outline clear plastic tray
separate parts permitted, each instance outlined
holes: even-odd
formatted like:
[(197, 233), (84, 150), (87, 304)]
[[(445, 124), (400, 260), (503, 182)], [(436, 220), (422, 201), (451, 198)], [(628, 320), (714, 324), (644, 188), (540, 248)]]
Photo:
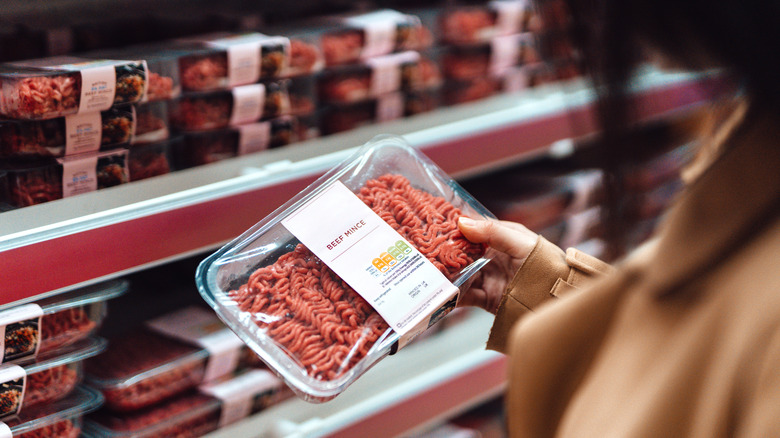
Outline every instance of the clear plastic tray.
[[(310, 401), (321, 402), (337, 396), (374, 364), (397, 348), (399, 337), (368, 303), (331, 271), (321, 268), (321, 262), (287, 230), (282, 221), (298, 211), (302, 205), (339, 181), (356, 194), (362, 191), (363, 201), (413, 245), (457, 287), (466, 287), (472, 277), (488, 260), (484, 246), (470, 243), (457, 230), (458, 215), (494, 217), (434, 164), (399, 137), (381, 136), (368, 143), (349, 158), (246, 232), (203, 261), (198, 267), (196, 278), (200, 292), (217, 313), (300, 397)], [(428, 235), (428, 239), (436, 239), (436, 244), (419, 240), (419, 233), (425, 233), (429, 223), (422, 219), (417, 224), (411, 215), (396, 218), (380, 201), (383, 194), (397, 197), (398, 212), (408, 214), (410, 209), (400, 207), (400, 198), (410, 206), (415, 216), (430, 208), (430, 224), (441, 222), (442, 229)], [(319, 292), (309, 299), (297, 294), (309, 292), (294, 286), (286, 288), (288, 293), (277, 297), (266, 275), (277, 276), (283, 284), (299, 284), (300, 280)], [(440, 258), (448, 254), (458, 254), (458, 263), (443, 264)], [(301, 308), (288, 307), (283, 297)], [(314, 302), (323, 303), (323, 308), (312, 308)], [(284, 268), (291, 262), (300, 269)], [(396, 188), (393, 196), (388, 186)], [(367, 184), (375, 188), (362, 190)]]
[(182, 137), (178, 136), (170, 139), (159, 142), (133, 145), (129, 150), (128, 163), (129, 175), (130, 181), (137, 181), (156, 176), (167, 174), (173, 170), (172, 161), (173, 152), (182, 141)]
[(133, 145), (159, 142), (164, 141), (170, 137), (168, 109), (168, 101), (166, 100), (135, 104), (135, 130), (131, 140)]
[(177, 168), (187, 168), (216, 162), (233, 157), (259, 152), (272, 147), (282, 146), (290, 143), (294, 140), (296, 119), (291, 117), (283, 117), (265, 121), (252, 123), (235, 127), (206, 131), (194, 131), (185, 133), (181, 142), (175, 145), (173, 151), (173, 158)]
[(179, 79), (178, 52), (171, 50), (167, 44), (150, 44), (108, 49), (87, 53), (83, 56), (95, 59), (142, 59), (146, 61), (149, 74), (145, 101), (159, 101), (177, 97), (181, 92), (181, 84)]
[[(240, 86), (233, 89), (199, 93), (186, 93), (179, 98), (170, 102), (169, 111), (171, 125), (178, 129), (187, 131), (196, 130), (218, 129), (233, 125), (244, 124), (288, 114), (290, 107), (287, 81), (273, 81), (263, 84)], [(258, 86), (264, 90), (258, 92)]]
[[(59, 57), (9, 63), (0, 65), (0, 82), (2, 86), (2, 95), (0, 95), (0, 114), (10, 118), (25, 119), (44, 119), (74, 114), (82, 110), (83, 112), (107, 109), (114, 104), (133, 103), (140, 101), (145, 94), (147, 74), (144, 61), (119, 61), (105, 60), (93, 61), (83, 58)], [(113, 66), (115, 85), (113, 100), (108, 100), (105, 105), (101, 100), (93, 110), (91, 106), (94, 102), (81, 102), (82, 92), (82, 73), (79, 68), (90, 68), (89, 62), (93, 62), (95, 67)]]
[(488, 75), (502, 77), (508, 69), (520, 65), (537, 63), (542, 60), (538, 50), (539, 44), (536, 37), (530, 33), (524, 33), (515, 35), (496, 37), (485, 43), (467, 45), (449, 46), (443, 49), (440, 58), (442, 71), (447, 78), (460, 80), (471, 79)]
[(405, 110), (404, 93), (397, 92), (387, 94), (359, 102), (343, 103), (336, 103), (323, 107), (320, 117), (320, 126), (323, 134), (332, 134), (358, 128), (362, 126), (385, 122), (398, 119), (404, 116)]
[(100, 328), (107, 314), (108, 300), (115, 298), (125, 293), (128, 289), (129, 285), (126, 280), (113, 280), (49, 298), (36, 302), (41, 306), (43, 313), (41, 320), (41, 344), (39, 348), (39, 354), (48, 351), (76, 342), (93, 334)]
[(530, 0), (497, 0), (478, 5), (456, 6), (446, 8), (439, 14), (437, 33), (442, 42), (450, 44), (459, 44), (486, 41), (496, 36), (509, 35), (539, 28), (538, 18)]
[(330, 68), (322, 73), (318, 82), (318, 87), (320, 98), (323, 102), (333, 102), (342, 103), (355, 102), (397, 91), (420, 88), (423, 86), (420, 65), (420, 53), (413, 51), (407, 51), (372, 58), (362, 63)]
[[(91, 154), (86, 154), (58, 159), (43, 159), (28, 163), (0, 163), (0, 203), (9, 209), (25, 207), (114, 186), (128, 182), (127, 156), (128, 152), (126, 148), (118, 148), (113, 150)], [(63, 185), (64, 166), (62, 160), (67, 159), (70, 166), (80, 162), (85, 168), (79, 168), (80, 177), (86, 175), (81, 171), (94, 172), (91, 176), (80, 179), (77, 186), (69, 188)], [(69, 176), (68, 185), (76, 181)]]
[(66, 398), (22, 412), (14, 418), (3, 420), (10, 428), (13, 438), (75, 438), (79, 436), (82, 428), (82, 420), (83, 416), (97, 409), (101, 406), (103, 399), (99, 392), (87, 387), (79, 386)]
[[(156, 405), (137, 411), (126, 413), (114, 413), (104, 410), (88, 417), (85, 426), (85, 436), (90, 437), (158, 438), (190, 436), (200, 436), (219, 428), (224, 402), (216, 397), (199, 392), (188, 392)], [(291, 395), (283, 384), (279, 385), (244, 395), (252, 400), (246, 415), (251, 415), (282, 401)], [(247, 391), (254, 391), (257, 389), (247, 389)], [(230, 383), (228, 378), (225, 382)]]
[(107, 407), (119, 411), (128, 411), (148, 406), (198, 385), (204, 376), (208, 355), (207, 351), (171, 339), (147, 330), (136, 330), (121, 337), (110, 340), (109, 347), (105, 353), (86, 362), (87, 382), (102, 391)]
[[(83, 379), (83, 371), (82, 360), (97, 355), (107, 347), (104, 339), (91, 337), (53, 351), (38, 356), (34, 362), (19, 364), (24, 370), (26, 377), (23, 389), (15, 382), (7, 382), (0, 387), (0, 396), (5, 402), (3, 406), (3, 414), (13, 412), (21, 401), (21, 414), (33, 407), (48, 404), (67, 397)], [(23, 398), (19, 399), (23, 391)]]
[[(0, 159), (17, 160), (39, 159), (45, 157), (60, 157), (72, 154), (84, 153), (86, 148), (93, 150), (106, 150), (129, 142), (134, 134), (135, 116), (132, 108), (126, 105), (112, 108), (95, 115), (93, 120), (82, 120), (75, 122), (72, 118), (64, 117), (42, 120), (24, 120), (0, 119)], [(90, 145), (85, 147), (85, 142), (80, 142), (77, 137), (83, 138), (88, 135), (93, 135), (92, 139), (85, 141)], [(71, 143), (70, 149), (67, 143)]]

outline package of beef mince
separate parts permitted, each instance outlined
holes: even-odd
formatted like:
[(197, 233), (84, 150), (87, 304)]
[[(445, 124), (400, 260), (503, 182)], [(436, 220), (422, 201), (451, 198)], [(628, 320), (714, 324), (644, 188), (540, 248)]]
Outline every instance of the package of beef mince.
[(0, 432), (4, 432), (4, 436), (11, 436), (15, 438), (75, 438), (81, 436), (83, 416), (101, 407), (103, 399), (99, 392), (84, 386), (78, 386), (69, 396), (60, 400), (33, 407), (15, 416), (0, 421)]
[(180, 130), (186, 131), (215, 129), (255, 122), (262, 119), (266, 119), (285, 115), (290, 111), (290, 105), (287, 80), (281, 80), (235, 87), (229, 90), (219, 90), (215, 91), (186, 93), (169, 103), (169, 114), (171, 125)]
[(336, 397), (377, 362), (395, 352), (455, 308), (460, 293), (490, 258), (484, 245), (471, 243), (458, 231), (458, 217), (493, 218), (491, 214), (425, 156), (398, 137), (380, 135), (250, 229), (200, 263), (195, 277), (202, 295), (220, 316), (300, 398), (318, 403)]
[(99, 112), (72, 115), (50, 119), (32, 120), (0, 119), (0, 159), (16, 161), (38, 159), (46, 157), (60, 157), (106, 150), (126, 144), (134, 138), (136, 123), (136, 113), (132, 105), (121, 105)]
[(22, 163), (0, 163), (0, 203), (13, 208), (30, 206), (111, 187), (129, 182), (128, 165), (127, 161), (128, 151), (125, 147), (108, 151), (82, 154), (55, 159), (51, 158)]
[(64, 398), (74, 391), (83, 379), (83, 361), (87, 358), (97, 355), (106, 348), (106, 341), (100, 338), (90, 337), (69, 345), (40, 355), (32, 362), (28, 361), (20, 364), (5, 364), (0, 367), (0, 418), (14, 415), (25, 412), (32, 407), (48, 404)]
[(71, 57), (56, 57), (8, 63), (0, 65), (0, 81), (2, 88), (0, 95), (0, 112), (4, 117), (23, 119), (45, 119), (73, 114), (104, 111), (116, 104), (139, 102), (146, 95), (148, 71), (145, 61), (99, 60)]

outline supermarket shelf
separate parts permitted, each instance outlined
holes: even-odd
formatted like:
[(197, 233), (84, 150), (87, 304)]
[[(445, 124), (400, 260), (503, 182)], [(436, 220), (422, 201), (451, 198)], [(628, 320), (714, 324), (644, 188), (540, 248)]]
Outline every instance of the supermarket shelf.
[[(132, 272), (171, 260), (218, 247), (254, 224), (374, 136), (383, 133), (402, 135), (451, 175), (465, 176), (508, 165), (548, 152), (550, 145), (560, 140), (583, 137), (595, 132), (593, 93), (582, 81), (539, 88), (521, 95), (505, 95), (318, 139), (74, 197), (2, 213), (0, 223), (0, 306), (27, 301)], [(696, 76), (649, 71), (639, 76), (635, 88), (640, 118), (652, 119), (701, 104), (722, 86), (723, 79), (717, 75)]]
[(426, 429), (501, 394), (505, 387), (506, 361), (503, 355), (485, 350), (484, 346), (492, 319), (486, 312), (475, 310), (467, 319), (432, 336), (410, 345), (395, 355), (384, 359), (335, 399), (323, 404), (311, 404), (298, 399), (289, 400), (233, 425), (222, 428), (208, 436), (212, 438), (246, 437), (265, 438), (365, 437), (368, 430), (373, 438), (392, 437)]

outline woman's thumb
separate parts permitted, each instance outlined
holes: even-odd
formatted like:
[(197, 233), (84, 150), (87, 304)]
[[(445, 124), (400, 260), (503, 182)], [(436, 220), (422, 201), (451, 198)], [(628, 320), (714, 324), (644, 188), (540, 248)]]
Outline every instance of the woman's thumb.
[(490, 220), (476, 220), (465, 217), (460, 217), (458, 223), (459, 229), (464, 236), (470, 241), (477, 243), (485, 243), (497, 250), (505, 253), (513, 257), (524, 259), (528, 255), (535, 245), (539, 235), (529, 230), (524, 226), (514, 222)]

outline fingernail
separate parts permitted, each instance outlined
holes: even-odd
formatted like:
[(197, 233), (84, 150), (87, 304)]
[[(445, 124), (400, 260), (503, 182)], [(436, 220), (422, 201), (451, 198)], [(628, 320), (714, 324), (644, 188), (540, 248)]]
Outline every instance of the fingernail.
[(461, 225), (467, 227), (473, 227), (477, 224), (476, 223), (473, 219), (463, 216), (462, 215), (459, 219), (459, 225)]

